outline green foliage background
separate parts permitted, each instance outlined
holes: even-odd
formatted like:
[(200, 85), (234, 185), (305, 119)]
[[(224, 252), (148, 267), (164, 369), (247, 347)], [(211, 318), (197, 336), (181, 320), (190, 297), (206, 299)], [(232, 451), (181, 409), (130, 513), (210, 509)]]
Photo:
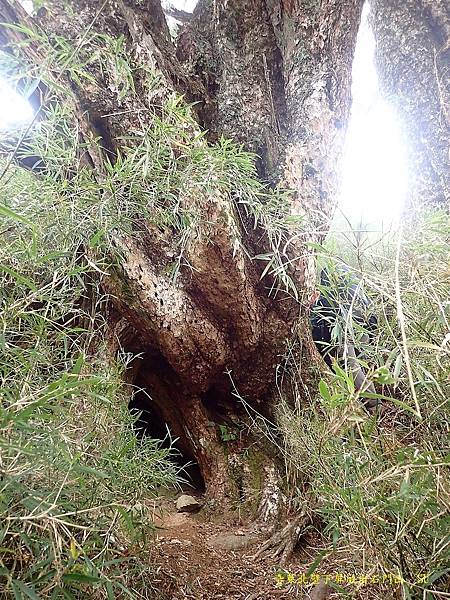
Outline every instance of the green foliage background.
[[(292, 410), (284, 401), (279, 406), (278, 423), (287, 445), (285, 456), (300, 503), (307, 488), (314, 499), (313, 511), (324, 529), (325, 537), (314, 567), (315, 571), (365, 574), (382, 582), (387, 573), (397, 577), (404, 598), (435, 598), (449, 589), (450, 539), (449, 417), (450, 397), (450, 220), (448, 214), (437, 210), (404, 225), (401, 231), (384, 233), (366, 232), (349, 228), (332, 232), (323, 246), (317, 249), (319, 268), (326, 267), (330, 272), (343, 265), (361, 279), (378, 317), (377, 335), (369, 342), (361, 336), (366, 332), (353, 323), (353, 333), (364, 353), (360, 362), (375, 387), (381, 404), (377, 415), (363, 410), (362, 393), (355, 388), (351, 371), (336, 363), (334, 374), (321, 381), (317, 402)], [(335, 336), (344, 339), (350, 322), (343, 317), (335, 323)], [(395, 597), (397, 587), (385, 583), (385, 597)], [(365, 590), (364, 586), (358, 591), (364, 596)]]

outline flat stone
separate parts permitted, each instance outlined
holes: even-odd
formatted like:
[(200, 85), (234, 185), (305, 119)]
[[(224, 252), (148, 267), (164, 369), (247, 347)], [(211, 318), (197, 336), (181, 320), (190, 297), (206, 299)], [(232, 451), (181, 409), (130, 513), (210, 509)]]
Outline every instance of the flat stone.
[(176, 507), (178, 512), (195, 512), (201, 509), (201, 504), (192, 496), (183, 494), (177, 499), (176, 503)]
[(237, 550), (246, 548), (258, 542), (258, 536), (254, 534), (243, 534), (240, 532), (237, 534), (217, 534), (211, 537), (207, 541), (207, 545), (213, 548), (228, 550)]

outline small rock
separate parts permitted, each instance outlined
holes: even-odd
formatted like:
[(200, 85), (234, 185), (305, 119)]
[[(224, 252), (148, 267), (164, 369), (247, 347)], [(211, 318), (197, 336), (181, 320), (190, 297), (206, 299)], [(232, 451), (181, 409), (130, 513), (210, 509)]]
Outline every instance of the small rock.
[(201, 507), (200, 503), (192, 496), (183, 494), (177, 499), (176, 503), (176, 507), (178, 512), (194, 512), (198, 511)]
[(207, 545), (213, 548), (218, 549), (237, 551), (237, 550), (247, 548), (258, 542), (258, 537), (253, 534), (227, 534), (222, 533), (210, 537), (207, 541)]
[(308, 595), (308, 600), (324, 600), (328, 598), (333, 590), (330, 586), (327, 585), (324, 581), (320, 581), (311, 591), (309, 597)]

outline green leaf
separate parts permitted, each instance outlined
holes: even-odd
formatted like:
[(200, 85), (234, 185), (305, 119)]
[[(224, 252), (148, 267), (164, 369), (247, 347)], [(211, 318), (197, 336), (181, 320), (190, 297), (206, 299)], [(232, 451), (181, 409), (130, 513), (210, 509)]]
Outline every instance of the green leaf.
[(84, 356), (82, 355), (80, 355), (77, 359), (75, 363), (72, 368), (71, 373), (75, 375), (79, 375), (82, 367), (84, 363)]
[(321, 551), (317, 557), (314, 560), (311, 565), (308, 569), (305, 576), (309, 577), (313, 574), (324, 558), (328, 553), (329, 555), (329, 550), (324, 549), (326, 550)]
[(396, 359), (395, 361), (394, 370), (393, 374), (395, 382), (399, 382), (398, 381), (403, 364), (403, 358), (401, 354), (399, 354)]
[(4, 265), (0, 265), (0, 270), (8, 274), (12, 277), (18, 282), (23, 284), (33, 291), (37, 291), (37, 288), (33, 281), (22, 275), (13, 269)]
[(121, 516), (123, 524), (130, 534), (130, 535), (134, 535), (135, 531), (135, 526), (134, 524), (131, 516), (127, 510), (120, 506), (117, 506), (116, 509), (120, 516)]
[(99, 583), (103, 581), (101, 578), (79, 572), (73, 572), (71, 573), (67, 573), (62, 576), (63, 581), (66, 583), (74, 583), (72, 582), (90, 584)]
[(432, 573), (428, 578), (427, 583), (427, 585), (430, 585), (445, 575), (449, 573), (450, 573), (450, 568), (446, 568)]
[(328, 387), (327, 383), (322, 379), (319, 383), (319, 392), (323, 399), (329, 402), (331, 401), (331, 394)]
[(32, 223), (26, 218), (5, 205), (4, 204), (0, 204), (0, 215), (2, 215), (25, 224), (32, 226)]
[(417, 417), (418, 416), (415, 410), (405, 403), (393, 397), (387, 396), (381, 394), (377, 394), (366, 392), (361, 394), (361, 398), (378, 399), (386, 400), (393, 403), (398, 406), (404, 410)]
[(26, 597), (31, 599), (29, 600), (40, 600), (40, 598), (33, 588), (18, 580), (12, 580), (11, 585), (12, 583), (13, 590), (16, 597), (21, 600)]
[(103, 237), (104, 238), (106, 233), (104, 229), (100, 229), (89, 239), (89, 244), (91, 248), (96, 248), (99, 244)]
[(115, 596), (112, 583), (111, 581), (106, 581), (105, 586), (108, 600), (115, 600)]

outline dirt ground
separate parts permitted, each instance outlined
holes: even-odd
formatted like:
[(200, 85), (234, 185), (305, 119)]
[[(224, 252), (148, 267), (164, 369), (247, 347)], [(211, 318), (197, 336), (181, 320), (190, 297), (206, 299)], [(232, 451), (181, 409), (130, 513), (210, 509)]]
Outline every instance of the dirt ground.
[(264, 531), (254, 532), (250, 526), (236, 518), (214, 515), (206, 508), (196, 513), (177, 513), (174, 499), (165, 499), (155, 510), (154, 517), (157, 528), (156, 537), (151, 549), (151, 561), (157, 572), (152, 584), (158, 590), (154, 600), (220, 600), (229, 599), (252, 600), (280, 600), (297, 598), (305, 600), (323, 600), (327, 598), (381, 599), (386, 600), (401, 598), (400, 586), (394, 582), (381, 582), (360, 581), (341, 569), (328, 566), (327, 579), (333, 587), (326, 584), (318, 569), (310, 575), (307, 571), (322, 550), (319, 536), (315, 545), (314, 531), (293, 556), (292, 561), (281, 570), (275, 562), (268, 557), (255, 558), (255, 554), (266, 537)]

